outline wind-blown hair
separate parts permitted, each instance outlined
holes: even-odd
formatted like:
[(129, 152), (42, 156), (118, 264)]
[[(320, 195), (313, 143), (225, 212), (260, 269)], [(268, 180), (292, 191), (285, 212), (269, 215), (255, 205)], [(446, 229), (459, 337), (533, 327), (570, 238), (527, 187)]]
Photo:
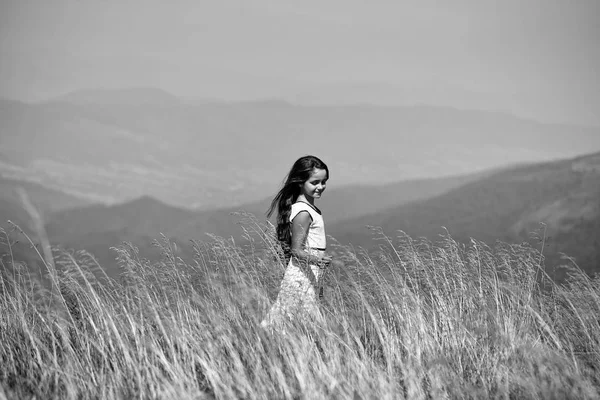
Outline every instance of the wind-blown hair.
[(277, 208), (277, 236), (279, 241), (284, 245), (284, 249), (291, 247), (291, 224), (289, 220), (292, 205), (301, 193), (301, 187), (310, 177), (314, 169), (324, 169), (327, 174), (327, 178), (329, 178), (329, 171), (327, 165), (317, 157), (309, 155), (300, 158), (294, 163), (286, 178), (283, 186), (272, 201), (266, 214), (269, 218)]

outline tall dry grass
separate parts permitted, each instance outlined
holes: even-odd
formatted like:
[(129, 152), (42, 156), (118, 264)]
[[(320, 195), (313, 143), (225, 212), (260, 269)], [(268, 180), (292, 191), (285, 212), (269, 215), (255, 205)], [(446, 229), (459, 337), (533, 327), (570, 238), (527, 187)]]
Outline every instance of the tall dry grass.
[(540, 268), (541, 253), (526, 245), (499, 244), (492, 248), (475, 241), (464, 247), (446, 236), (436, 244), (402, 235), (392, 240), (380, 235), (383, 250), (376, 254), (341, 246), (333, 246), (338, 258), (345, 262), (329, 271), (323, 311), (326, 321), (293, 324), (284, 334), (263, 331), (258, 324), (275, 297), (284, 269), (277, 246), (272, 241), (272, 228), (249, 221), (244, 226), (248, 238), (242, 245), (215, 236), (211, 242), (194, 242), (195, 259), (182, 261), (168, 239), (158, 240), (164, 259), (152, 263), (142, 258), (136, 248), (126, 244), (114, 250), (123, 272), (118, 279), (107, 278), (92, 257), (84, 252), (70, 253), (55, 250), (51, 261), (45, 260), (51, 285), (36, 284), (26, 268), (11, 257), (11, 236), (4, 232), (0, 311), (0, 399), (34, 398), (89, 399), (117, 398), (236, 399), (432, 399), (455, 398), (591, 399), (600, 397), (600, 284), (573, 267), (568, 285), (554, 285)]

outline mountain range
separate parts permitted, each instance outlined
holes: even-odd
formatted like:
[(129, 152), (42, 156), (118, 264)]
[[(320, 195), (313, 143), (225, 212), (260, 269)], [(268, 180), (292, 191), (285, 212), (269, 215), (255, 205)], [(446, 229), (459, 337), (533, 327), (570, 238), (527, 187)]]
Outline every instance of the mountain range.
[[(532, 240), (532, 234), (544, 236), (544, 253), (547, 267), (553, 268), (567, 261), (561, 260), (561, 253), (573, 257), (579, 266), (589, 273), (600, 272), (600, 152), (567, 160), (516, 167), (500, 171), (425, 200), (396, 206), (388, 209), (339, 222), (328, 226), (328, 232), (343, 244), (348, 244), (375, 247), (374, 235), (366, 226), (382, 227), (383, 232), (393, 238), (401, 230), (413, 237), (424, 237), (434, 240), (444, 233), (443, 227), (447, 228), (453, 238), (466, 243), (472, 238), (492, 245), (497, 240), (515, 243)], [(540, 233), (540, 222), (544, 225)]]
[(50, 240), (67, 248), (86, 249), (97, 255), (103, 265), (114, 268), (114, 254), (108, 248), (130, 240), (153, 257), (158, 255), (150, 243), (162, 233), (179, 243), (186, 253), (189, 239), (206, 239), (205, 233), (238, 238), (242, 234), (234, 211), (245, 210), (261, 219), (293, 159), (307, 153), (319, 155), (330, 165), (330, 188), (319, 205), (324, 210), (328, 233), (341, 242), (369, 248), (378, 247), (366, 225), (379, 226), (393, 238), (397, 230), (435, 240), (446, 226), (453, 237), (466, 243), (471, 237), (491, 244), (497, 239), (512, 242), (528, 241), (541, 222), (546, 223), (544, 249), (549, 267), (560, 264), (560, 251), (572, 256), (588, 272), (599, 271), (598, 208), (599, 191), (598, 154), (578, 155), (600, 150), (600, 129), (595, 127), (544, 124), (503, 113), (424, 106), (379, 106), (361, 104), (302, 106), (278, 100), (227, 103), (208, 100), (191, 102), (158, 89), (137, 88), (118, 90), (81, 90), (36, 105), (0, 99), (0, 218), (18, 223), (30, 234), (30, 215), (22, 209), (16, 187), (23, 187), (44, 218)]
[[(367, 226), (376, 226), (393, 239), (401, 229), (413, 238), (425, 237), (435, 242), (447, 229), (454, 239), (466, 243), (472, 238), (492, 245), (498, 240), (513, 243), (527, 241), (541, 249), (541, 242), (531, 235), (540, 231), (540, 223), (545, 224), (543, 247), (547, 267), (556, 279), (562, 279), (565, 273), (555, 268), (562, 264), (561, 252), (573, 257), (579, 266), (591, 274), (600, 271), (600, 152), (565, 160), (517, 166), (478, 174), (441, 179), (417, 180), (377, 186), (351, 186), (328, 189), (318, 205), (323, 210), (329, 235), (338, 242), (375, 250), (381, 243)], [(128, 241), (139, 247), (142, 255), (150, 259), (159, 257), (159, 250), (151, 244), (163, 233), (177, 244), (181, 256), (192, 258), (191, 240), (210, 241), (207, 233), (237, 240), (241, 238), (240, 216), (232, 213), (245, 210), (263, 221), (269, 198), (237, 207), (227, 207), (213, 210), (195, 211), (172, 206), (147, 196), (129, 202), (110, 206), (97, 204), (65, 209), (47, 214), (46, 230), (52, 242), (67, 249), (85, 249), (94, 254), (110, 274), (116, 274), (115, 253), (108, 248)], [(13, 199), (0, 196), (0, 208), (5, 216), (12, 213), (15, 219), (28, 217)]]
[(378, 106), (366, 104), (352, 104), (336, 106), (299, 105), (279, 100), (239, 102), (190, 102), (158, 89), (150, 88), (134, 88), (119, 90), (87, 90), (75, 92), (41, 103), (31, 104), (7, 100), (0, 100), (0, 176), (27, 181), (40, 182), (97, 203), (114, 204), (148, 195), (175, 206), (199, 210), (241, 205), (260, 200), (274, 192), (295, 159), (303, 154), (317, 154), (330, 165), (332, 183), (339, 187), (349, 185), (378, 185), (412, 179), (468, 174), (517, 163), (545, 161), (600, 150), (600, 127), (544, 124), (498, 112), (464, 110), (430, 106)]
[(20, 192), (18, 191), (23, 191), (31, 204), (42, 218), (64, 210), (86, 206), (92, 204), (88, 200), (70, 195), (57, 188), (47, 187), (38, 183), (4, 178), (0, 177), (0, 227), (8, 228), (6, 221), (8, 220), (20, 226), (25, 232), (32, 233), (29, 228), (32, 224), (31, 217), (24, 207)]
[(34, 240), (39, 243), (39, 233), (35, 228), (35, 224), (30, 213), (24, 205), (20, 191), (27, 197), (27, 201), (35, 208), (34, 212), (38, 214), (42, 220), (57, 212), (72, 208), (83, 207), (90, 204), (87, 200), (70, 195), (56, 188), (47, 187), (37, 183), (4, 178), (0, 177), (0, 227), (8, 234), (12, 241), (16, 241), (10, 250), (7, 246), (7, 238), (0, 233), (0, 261), (9, 266), (5, 257), (14, 257), (16, 260), (38, 265), (39, 258), (35, 255), (26, 239), (15, 232), (15, 227), (7, 222), (10, 221), (15, 224)]
[[(232, 237), (239, 239), (242, 235), (242, 230), (239, 225), (241, 217), (235, 212), (245, 212), (254, 215), (259, 221), (263, 221), (271, 199), (267, 198), (237, 207), (229, 207), (203, 211), (188, 210), (171, 206), (147, 196), (132, 201), (112, 206), (102, 205), (92, 205), (53, 213), (48, 220), (46, 226), (49, 235), (55, 243), (59, 243), (68, 248), (84, 248), (95, 251), (105, 264), (114, 264), (114, 257), (107, 249), (124, 241), (144, 244), (148, 244), (163, 234), (181, 244), (181, 248), (185, 249), (189, 240), (208, 240), (207, 233), (227, 238)], [(385, 185), (355, 186), (328, 189), (319, 206), (323, 210), (328, 222), (334, 223), (349, 218), (383, 210), (395, 205), (426, 199), (480, 178), (483, 173), (439, 179), (414, 180)]]

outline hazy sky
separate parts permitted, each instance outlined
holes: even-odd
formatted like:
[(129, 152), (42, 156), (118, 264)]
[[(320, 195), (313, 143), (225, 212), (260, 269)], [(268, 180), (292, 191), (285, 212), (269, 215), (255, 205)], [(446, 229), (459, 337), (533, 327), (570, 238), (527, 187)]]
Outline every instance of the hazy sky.
[(509, 0), (497, 1), (307, 0), (186, 0), (0, 0), (0, 96), (25, 100), (39, 100), (81, 88), (113, 88), (139, 86), (159, 87), (181, 96), (244, 99), (281, 96), (288, 97), (307, 92), (325, 93), (356, 84), (409, 89), (428, 100), (437, 93), (441, 102), (460, 107), (479, 102), (485, 107), (509, 110), (544, 121), (566, 121), (600, 125), (600, 44), (600, 0)]

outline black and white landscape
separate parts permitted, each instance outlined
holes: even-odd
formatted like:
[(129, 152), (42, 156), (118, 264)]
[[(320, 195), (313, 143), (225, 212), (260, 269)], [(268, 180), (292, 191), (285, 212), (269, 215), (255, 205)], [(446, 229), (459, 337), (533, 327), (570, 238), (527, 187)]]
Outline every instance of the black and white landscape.
[[(0, 399), (142, 399), (522, 399), (600, 399), (600, 284), (600, 50), (599, 3), (592, 1), (353, 1), (143, 1), (9, 0), (0, 3)], [(326, 270), (324, 292), (314, 320), (291, 319), (283, 331), (264, 329), (260, 323), (277, 298), (286, 264), (266, 211), (295, 159), (308, 154), (319, 156), (330, 168), (327, 190), (317, 204), (323, 213), (332, 263)]]

